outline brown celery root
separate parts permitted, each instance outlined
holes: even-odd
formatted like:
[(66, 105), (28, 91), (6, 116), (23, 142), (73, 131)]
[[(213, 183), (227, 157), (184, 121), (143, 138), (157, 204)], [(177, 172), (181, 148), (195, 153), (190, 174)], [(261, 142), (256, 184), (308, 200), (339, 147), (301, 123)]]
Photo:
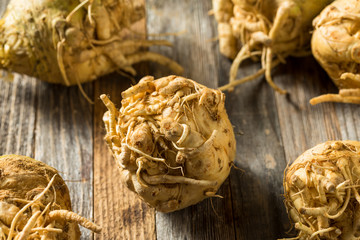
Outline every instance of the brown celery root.
[(314, 105), (323, 102), (336, 102), (360, 104), (360, 42), (359, 38), (360, 34), (360, 27), (359, 23), (360, 19), (360, 2), (355, 0), (337, 0), (324, 9), (318, 17), (314, 19), (313, 25), (315, 29), (313, 35), (311, 45), (313, 55), (328, 74), (339, 89), (339, 94), (325, 94), (311, 99), (310, 103)]
[(360, 171), (360, 142), (354, 141), (328, 141), (306, 151), (300, 156), (287, 168), (284, 179), (285, 201), (290, 217), (295, 223), (295, 227), (299, 232), (297, 239), (303, 240), (307, 239), (328, 240), (352, 240), (359, 239), (360, 235), (360, 197), (359, 193)]
[(73, 212), (72, 213), (69, 191), (63, 179), (59, 176), (58, 171), (41, 162), (24, 156), (14, 155), (5, 155), (0, 157), (0, 240), (55, 240), (59, 239), (64, 240), (76, 240), (80, 239), (80, 231), (78, 225), (79, 224), (95, 232), (100, 232), (101, 228), (95, 224)]
[[(327, 5), (333, 0), (227, 0), (213, 0), (213, 9), (218, 25), (219, 42), (220, 52), (225, 56), (234, 60), (230, 70), (230, 83), (220, 88), (220, 90), (231, 90), (235, 86), (254, 79), (264, 74), (267, 81), (272, 88), (281, 94), (285, 94), (286, 91), (277, 86), (273, 81), (271, 75), (271, 69), (281, 62), (284, 63), (288, 56), (302, 56), (310, 54), (310, 39), (311, 23), (314, 17)], [(249, 58), (261, 62), (262, 68), (254, 74), (243, 79), (235, 80), (239, 66), (242, 62)]]
[(178, 64), (159, 54), (148, 52), (146, 48), (153, 45), (162, 45), (171, 46), (169, 42), (161, 40), (144, 40), (142, 35), (134, 31), (145, 22), (145, 8), (142, 1), (111, 0), (11, 0), (4, 15), (0, 21), (0, 68), (36, 77), (44, 81), (63, 84), (67, 86), (79, 84), (94, 80), (101, 76), (116, 71), (126, 74), (136, 75), (133, 65), (142, 61), (154, 61), (166, 65), (178, 74), (183, 70)]
[(192, 80), (176, 76), (170, 76), (158, 79), (149, 76), (141, 79), (139, 83), (122, 93), (122, 107), (118, 110), (105, 94), (100, 97), (108, 109), (103, 118), (107, 132), (105, 139), (112, 152), (121, 173), (122, 178), (126, 186), (152, 207), (163, 212), (172, 212), (197, 203), (208, 197), (216, 196), (217, 190), (229, 174), (235, 155), (236, 144), (232, 126), (229, 120), (224, 107), (225, 96), (221, 91), (208, 88)]

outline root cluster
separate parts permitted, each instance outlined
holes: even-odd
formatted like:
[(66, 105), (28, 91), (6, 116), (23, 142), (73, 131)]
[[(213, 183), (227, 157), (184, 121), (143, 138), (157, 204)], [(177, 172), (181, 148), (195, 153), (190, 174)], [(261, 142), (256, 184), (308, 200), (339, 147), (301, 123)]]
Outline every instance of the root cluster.
[(101, 228), (95, 224), (73, 212), (72, 213), (69, 192), (63, 180), (58, 174), (56, 170), (38, 161), (22, 156), (12, 155), (0, 156), (0, 240), (49, 240), (53, 239), (76, 240), (80, 238), (79, 224), (95, 232), (100, 232)]
[(359, 23), (360, 3), (355, 0), (337, 0), (323, 10), (318, 17), (314, 19), (314, 31), (311, 44), (313, 55), (325, 70), (336, 85), (340, 89), (338, 94), (325, 94), (311, 99), (310, 103), (314, 105), (323, 102), (336, 102), (360, 104), (360, 73), (359, 69), (360, 57), (359, 59), (360, 45), (359, 36), (360, 30)]
[(360, 235), (360, 197), (359, 193), (360, 181), (360, 142), (350, 141), (331, 141), (319, 145), (307, 151), (303, 154), (287, 169), (284, 181), (286, 204), (290, 217), (295, 223), (295, 228), (300, 231), (297, 239), (345, 239), (343, 240), (359, 239)]
[[(252, 1), (244, 0), (213, 0), (213, 7), (216, 18), (218, 22), (218, 28), (220, 52), (226, 56), (234, 60), (230, 70), (230, 83), (220, 88), (222, 90), (231, 90), (235, 86), (254, 79), (264, 74), (267, 81), (272, 88), (281, 94), (285, 94), (286, 91), (277, 86), (273, 81), (271, 75), (271, 69), (281, 62), (285, 64), (285, 59), (289, 56), (304, 56), (310, 54), (310, 40), (311, 20), (331, 1), (327, 0), (323, 0), (315, 2), (311, 1), (277, 0), (256, 0)], [(239, 66), (242, 62), (249, 58), (256, 60), (260, 60), (262, 68), (256, 73), (243, 79), (235, 80)]]

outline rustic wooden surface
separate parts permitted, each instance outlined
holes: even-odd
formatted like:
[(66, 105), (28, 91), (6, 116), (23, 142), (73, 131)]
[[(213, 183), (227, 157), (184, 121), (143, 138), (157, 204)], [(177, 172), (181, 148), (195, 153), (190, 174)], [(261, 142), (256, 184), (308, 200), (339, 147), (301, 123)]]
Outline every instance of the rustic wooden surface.
[[(262, 78), (246, 84), (227, 94), (226, 107), (236, 133), (237, 149), (236, 166), (242, 170), (233, 170), (219, 192), (225, 199), (209, 199), (189, 208), (170, 214), (159, 213), (149, 208), (132, 193), (122, 186), (113, 160), (103, 140), (104, 130), (101, 116), (106, 110), (98, 98), (101, 93), (107, 93), (120, 106), (120, 92), (130, 86), (130, 81), (115, 74), (103, 78), (95, 82), (83, 85), (87, 94), (95, 100), (95, 105), (88, 104), (76, 87), (67, 88), (41, 82), (29, 77), (16, 75), (13, 82), (0, 81), (0, 154), (23, 154), (45, 162), (60, 170), (70, 188), (74, 211), (102, 225), (103, 233), (94, 235), (82, 228), (82, 239), (242, 239), (274, 239), (292, 236), (286, 233), (291, 227), (283, 204), (282, 180), (284, 168), (305, 150), (326, 140), (341, 139), (360, 140), (360, 106), (328, 103), (312, 107), (307, 103), (311, 97), (336, 89), (314, 59), (310, 58), (289, 59), (287, 65), (279, 66), (273, 73), (275, 82), (291, 93), (286, 97), (274, 93)], [(177, 36), (160, 37), (171, 41), (175, 44), (172, 48), (156, 47), (150, 49), (170, 57), (179, 62), (185, 69), (184, 75), (210, 87), (217, 87), (226, 83), (231, 62), (219, 54), (218, 43), (212, 39), (217, 36), (215, 19), (207, 14), (211, 7), (211, 1), (147, 0), (147, 31), (153, 34), (186, 31)], [(139, 76), (150, 73), (158, 77), (170, 74), (169, 70), (155, 64), (149, 64), (148, 68), (139, 68)], [(238, 76), (250, 74), (258, 68), (258, 64), (246, 63)], [(0, 11), (6, 6), (7, 0), (0, 2)]]

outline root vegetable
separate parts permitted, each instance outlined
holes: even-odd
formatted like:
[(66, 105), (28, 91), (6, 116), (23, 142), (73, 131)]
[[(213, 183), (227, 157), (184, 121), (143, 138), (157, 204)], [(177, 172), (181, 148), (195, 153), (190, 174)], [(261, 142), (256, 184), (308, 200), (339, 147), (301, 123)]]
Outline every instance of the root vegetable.
[(93, 231), (97, 232), (101, 231), (101, 228), (88, 220), (71, 211), (70, 197), (68, 189), (65, 183), (56, 170), (43, 163), (24, 156), (12, 155), (0, 156), (0, 240), (19, 240), (24, 239), (33, 240), (37, 239), (46, 240), (58, 239), (69, 240), (75, 240), (80, 238), (79, 224)]
[[(213, 7), (216, 18), (218, 22), (218, 28), (220, 51), (222, 54), (234, 60), (230, 70), (230, 83), (220, 88), (222, 90), (228, 90), (239, 84), (252, 80), (264, 74), (267, 81), (276, 91), (282, 94), (287, 92), (279, 87), (273, 82), (271, 75), (271, 69), (279, 63), (285, 61), (286, 57), (291, 56), (303, 56), (310, 53), (310, 39), (311, 23), (313, 19), (331, 0), (266, 0), (213, 0)], [(262, 69), (253, 75), (239, 80), (235, 80), (239, 66), (244, 60), (250, 58), (257, 60), (261, 60)], [(237, 47), (241, 43), (242, 47)]]
[(134, 75), (136, 72), (132, 65), (142, 61), (154, 61), (168, 66), (176, 73), (182, 72), (182, 68), (178, 64), (163, 56), (152, 52), (148, 52), (144, 48), (154, 45), (172, 45), (168, 42), (160, 40), (142, 40), (142, 35), (136, 33), (137, 26), (145, 23), (145, 8), (141, 1), (115, 0), (11, 0), (3, 17), (0, 21), (0, 68), (36, 77), (47, 82), (64, 84), (68, 86), (91, 81), (101, 76), (117, 70), (125, 73)]
[(318, 17), (314, 19), (314, 31), (311, 43), (312, 51), (314, 56), (340, 90), (338, 94), (328, 94), (313, 98), (310, 103), (314, 105), (323, 102), (339, 102), (360, 104), (360, 73), (359, 69), (360, 57), (360, 42), (359, 38), (360, 30), (359, 20), (360, 6), (360, 2), (356, 0), (337, 0), (324, 9)]
[(235, 155), (235, 140), (232, 126), (229, 120), (224, 107), (225, 96), (221, 91), (210, 89), (189, 79), (176, 76), (170, 76), (158, 79), (149, 76), (141, 79), (139, 83), (122, 93), (122, 107), (118, 111), (112, 102), (104, 94), (100, 97), (108, 109), (103, 118), (107, 132), (105, 139), (115, 158), (123, 179), (128, 188), (136, 193), (151, 206), (162, 212), (172, 212), (197, 203), (208, 197), (216, 196), (217, 190), (229, 174)]
[(329, 141), (318, 145), (302, 154), (286, 171), (284, 180), (285, 202), (290, 216), (295, 223), (295, 228), (300, 231), (297, 239), (335, 239), (346, 240), (359, 239), (360, 235), (360, 197), (359, 193), (360, 171), (360, 142), (354, 141)]

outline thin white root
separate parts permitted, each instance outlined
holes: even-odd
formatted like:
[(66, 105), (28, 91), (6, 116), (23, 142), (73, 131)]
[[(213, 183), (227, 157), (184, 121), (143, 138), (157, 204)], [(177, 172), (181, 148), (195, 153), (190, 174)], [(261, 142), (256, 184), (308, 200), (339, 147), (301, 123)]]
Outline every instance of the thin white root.
[(337, 230), (337, 228), (335, 227), (330, 227), (328, 228), (319, 230), (315, 232), (310, 236), (310, 240), (315, 238), (317, 236), (323, 233), (327, 233), (328, 232)]
[(273, 55), (272, 50), (271, 48), (267, 48), (266, 58), (265, 75), (266, 80), (271, 87), (275, 90), (281, 94), (285, 94), (288, 92), (278, 87), (273, 81), (271, 75), (272, 65), (272, 61)]
[(32, 215), (32, 216), (27, 223), (23, 229), (21, 233), (20, 231), (19, 238), (18, 236), (17, 240), (26, 240), (28, 236), (31, 232), (31, 230), (35, 225), (37, 220), (41, 213), (40, 211), (39, 211)]
[[(236, 86), (244, 83), (247, 82), (251, 81), (263, 75), (265, 75), (264, 74), (266, 70), (264, 68), (259, 70), (255, 73), (255, 74), (247, 76), (241, 79), (235, 80), (234, 81), (227, 84), (219, 88), (218, 89), (222, 91), (230, 91)], [(272, 68), (274, 68), (280, 64), (280, 61), (278, 60), (276, 60), (272, 62)]]
[(163, 183), (173, 184), (177, 184), (181, 183), (186, 184), (191, 184), (201, 186), (216, 186), (217, 182), (215, 181), (203, 180), (199, 180), (185, 177), (181, 176), (165, 175), (160, 175), (150, 176), (144, 173), (142, 176), (143, 176), (143, 178), (148, 184), (152, 185), (165, 184)]
[(73, 212), (66, 210), (54, 210), (49, 213), (49, 223), (58, 219), (75, 222), (88, 229), (92, 231), (97, 233), (101, 232), (102, 228), (94, 223), (83, 217)]
[(342, 96), (339, 94), (325, 94), (320, 96), (312, 98), (310, 101), (310, 104), (313, 105), (320, 104), (318, 103), (331, 102), (347, 103), (356, 104), (360, 104), (360, 96), (356, 97), (357, 96)]
[(238, 69), (242, 61), (249, 57), (250, 57), (249, 49), (249, 45), (247, 44), (245, 44), (241, 49), (234, 60), (231, 66), (229, 76), (230, 74), (230, 83), (231, 83), (236, 80), (235, 79), (238, 71)]
[(53, 183), (57, 174), (55, 174), (51, 179), (48, 184), (46, 188), (30, 202), (27, 204), (17, 213), (12, 221), (9, 232), (8, 239), (6, 240), (12, 240), (12, 237), (14, 232), (15, 226), (19, 219), (22, 214), (32, 205), (37, 201), (43, 197), (48, 190), (49, 190)]
[(177, 142), (176, 143), (177, 145), (181, 145), (186, 139), (189, 134), (190, 130), (190, 127), (186, 124), (181, 124), (183, 128), (183, 131), (181, 136)]
[(61, 233), (63, 232), (62, 229), (55, 228), (51, 228), (47, 227), (45, 228), (35, 227), (37, 228), (32, 228), (31, 230), (32, 234), (34, 232), (48, 232)]
[(261, 76), (265, 73), (265, 69), (260, 69), (254, 74), (243, 78), (238, 80), (235, 80), (219, 88), (218, 89), (222, 91), (227, 91), (227, 90), (231, 91), (236, 85), (239, 85), (244, 83), (255, 79)]
[(136, 174), (137, 180), (140, 184), (141, 185), (146, 188), (147, 187), (149, 186), (143, 181), (143, 179), (141, 177), (141, 173), (143, 166), (143, 161), (142, 161), (138, 159), (137, 162), (138, 170), (137, 168)]
[(151, 61), (156, 62), (167, 67), (172, 70), (175, 74), (180, 75), (182, 74), (184, 70), (183, 69), (179, 64), (172, 60), (162, 55), (152, 52), (140, 52), (127, 56), (127, 62), (130, 66), (137, 63), (144, 61)]
[(63, 56), (64, 48), (65, 39), (62, 39), (64, 40), (58, 42), (57, 45), (57, 60), (59, 68), (65, 84), (66, 86), (70, 86), (71, 85), (69, 80), (67, 76), (64, 64)]

